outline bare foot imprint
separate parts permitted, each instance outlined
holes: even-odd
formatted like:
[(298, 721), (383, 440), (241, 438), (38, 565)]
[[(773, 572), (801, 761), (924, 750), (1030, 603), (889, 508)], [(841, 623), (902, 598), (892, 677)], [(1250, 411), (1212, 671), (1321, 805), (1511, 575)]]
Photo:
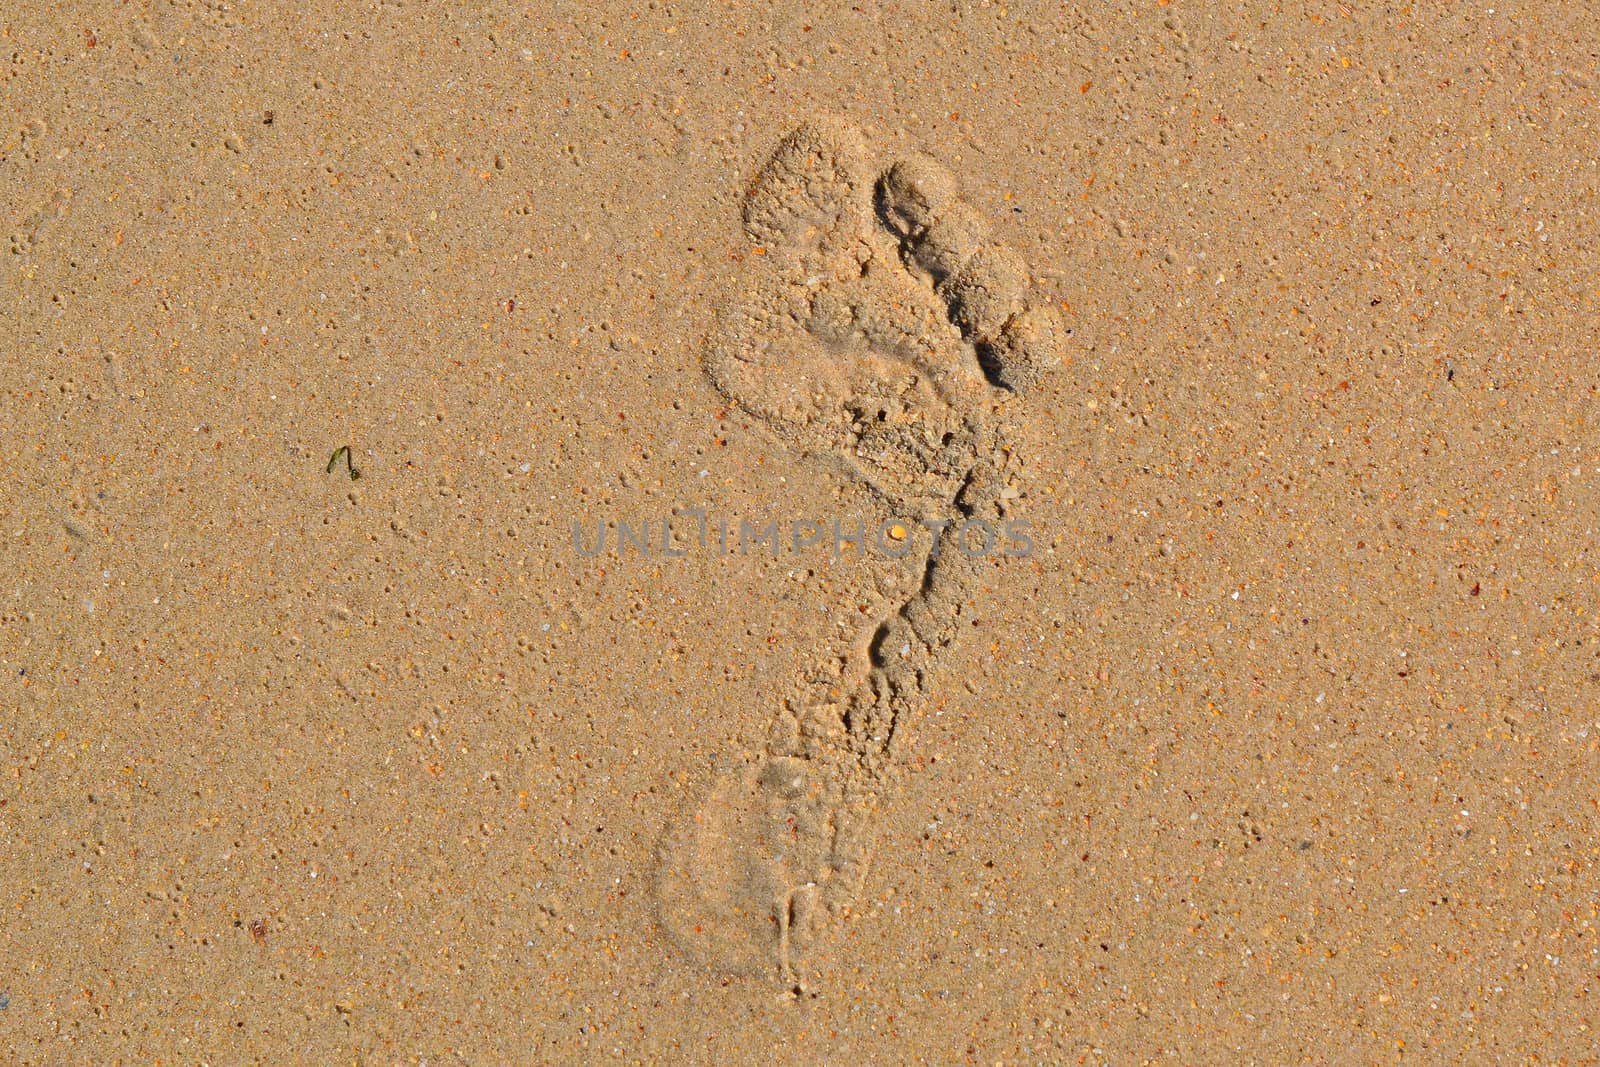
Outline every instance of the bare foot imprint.
[(920, 523), (948, 522), (920, 562), (917, 577), (861, 639), (853, 655), (830, 667), (831, 685), (796, 686), (773, 720), (765, 752), (718, 769), (708, 790), (669, 824), (658, 871), (657, 900), (662, 924), (680, 948), (709, 969), (775, 975), (791, 992), (801, 992), (806, 951), (854, 904), (864, 884), (874, 807), (892, 784), (897, 749), (929, 690), (932, 658), (954, 638), (977, 565), (955, 545), (962, 522), (976, 518), (996, 523), (1005, 517), (1016, 461), (1002, 438), (998, 407), (1059, 363), (1060, 324), (1050, 308), (1029, 304), (1030, 274), (1016, 253), (995, 241), (980, 215), (960, 199), (956, 177), (929, 158), (901, 158), (876, 171), (861, 132), (837, 118), (818, 118), (787, 134), (756, 178), (744, 201), (745, 230), (757, 249), (744, 300), (723, 312), (707, 344), (704, 364), (717, 389), (802, 453), (832, 463), (866, 486), (888, 513)]

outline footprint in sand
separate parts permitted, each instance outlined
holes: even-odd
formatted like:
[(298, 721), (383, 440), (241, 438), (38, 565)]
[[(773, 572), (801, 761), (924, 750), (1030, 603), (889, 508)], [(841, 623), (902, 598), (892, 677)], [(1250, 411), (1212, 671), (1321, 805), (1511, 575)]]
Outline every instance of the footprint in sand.
[(955, 636), (977, 563), (956, 547), (966, 520), (1002, 521), (1015, 460), (1003, 441), (998, 407), (1057, 365), (1061, 328), (1051, 309), (1029, 303), (1030, 274), (1017, 254), (994, 240), (983, 218), (960, 198), (956, 177), (930, 158), (903, 158), (878, 166), (861, 132), (841, 120), (820, 117), (788, 133), (756, 177), (744, 200), (743, 218), (754, 253), (744, 298), (721, 314), (704, 353), (707, 371), (717, 388), (798, 451), (840, 468), (868, 488), (886, 512), (940, 529), (907, 589), (862, 637), (853, 656), (826, 668), (838, 679), (821, 695), (800, 685), (775, 715), (765, 751), (717, 769), (709, 789), (668, 826), (657, 884), (661, 922), (682, 950), (713, 970), (772, 974), (799, 992), (806, 951), (856, 900), (864, 882), (874, 807), (892, 784), (896, 751), (929, 690), (931, 660)]

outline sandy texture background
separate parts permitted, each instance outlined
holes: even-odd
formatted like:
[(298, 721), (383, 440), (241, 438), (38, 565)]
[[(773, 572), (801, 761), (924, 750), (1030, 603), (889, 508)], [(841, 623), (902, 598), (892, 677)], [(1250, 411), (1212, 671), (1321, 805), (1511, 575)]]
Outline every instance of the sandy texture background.
[[(0, 14), (0, 883), (0, 1058), (9, 1063), (1596, 1063), (1597, 875), (1596, 363), (1599, 16), (1582, 4), (766, 4), (20, 3)], [(1065, 326), (1067, 363), (1010, 410), (1038, 554), (996, 568), (965, 605), (975, 623), (942, 657), (897, 790), (882, 803), (863, 900), (806, 962), (805, 993), (692, 965), (664, 934), (652, 888), (659, 848), (721, 756), (760, 747), (777, 691), (841, 642), (883, 565), (871, 559), (576, 556), (570, 524), (698, 507), (729, 516), (868, 514), (859, 486), (783, 444), (712, 389), (701, 358), (718, 309), (748, 270), (739, 199), (785, 130), (823, 110), (849, 118), (881, 160), (925, 151), (960, 176), (964, 197), (1025, 260)], [(360, 480), (325, 464), (346, 443)]]

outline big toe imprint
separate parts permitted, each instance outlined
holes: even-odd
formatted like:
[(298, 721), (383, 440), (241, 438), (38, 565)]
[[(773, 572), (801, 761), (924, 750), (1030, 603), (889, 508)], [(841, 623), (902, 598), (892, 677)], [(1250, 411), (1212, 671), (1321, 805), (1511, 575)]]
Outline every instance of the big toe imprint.
[(824, 116), (801, 125), (785, 137), (755, 179), (744, 200), (743, 217), (747, 233), (758, 245), (779, 249), (815, 247), (857, 234), (867, 225), (871, 204), (864, 192), (870, 180), (867, 167), (867, 148), (858, 130), (839, 120)]

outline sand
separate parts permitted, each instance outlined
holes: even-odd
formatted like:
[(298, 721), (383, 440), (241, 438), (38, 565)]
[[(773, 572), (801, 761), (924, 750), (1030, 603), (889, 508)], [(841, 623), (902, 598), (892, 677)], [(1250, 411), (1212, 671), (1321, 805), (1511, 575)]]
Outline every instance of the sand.
[[(0, 545), (0, 1063), (74, 1063), (1597, 1063), (1597, 495), (1595, 339), (1600, 17), (1579, 5), (836, 4), (20, 3), (0, 11)], [(987, 552), (957, 537), (973, 521), (996, 530)]]

